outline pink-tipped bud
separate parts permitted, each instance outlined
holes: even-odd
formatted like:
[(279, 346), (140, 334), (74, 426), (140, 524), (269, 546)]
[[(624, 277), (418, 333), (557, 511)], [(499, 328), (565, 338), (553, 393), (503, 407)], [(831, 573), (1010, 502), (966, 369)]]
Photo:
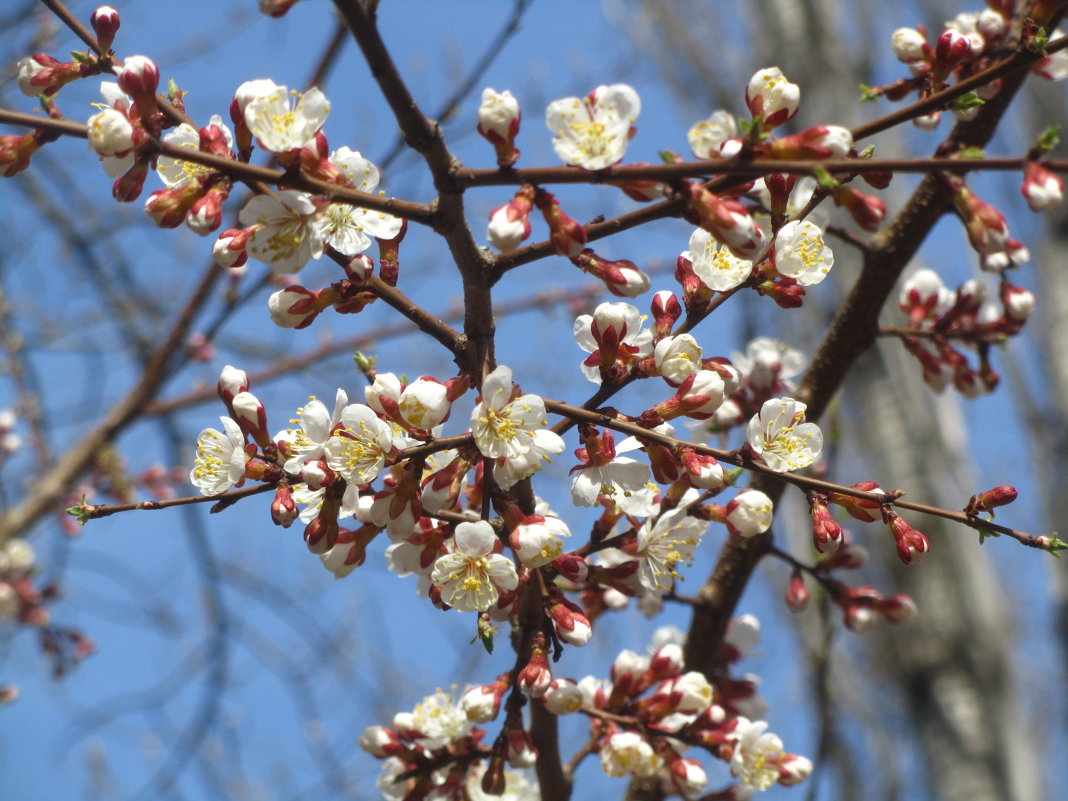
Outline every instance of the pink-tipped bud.
[(310, 325), (318, 315), (321, 309), (318, 304), (319, 292), (309, 290), (299, 285), (293, 285), (272, 294), (268, 300), (268, 308), (272, 321), (277, 325), (284, 328), (303, 329)]
[(244, 371), (227, 364), (223, 369), (217, 384), (217, 393), (229, 409), (234, 397), (241, 392), (246, 392), (250, 385), (247, 375)]
[(772, 281), (765, 281), (755, 287), (756, 291), (760, 294), (771, 298), (780, 308), (786, 309), (801, 308), (805, 294), (805, 288), (797, 283), (795, 279), (788, 277), (783, 277), (778, 280)]
[(135, 55), (127, 58), (123, 67), (117, 75), (117, 80), (120, 88), (133, 98), (142, 119), (147, 120), (157, 109), (156, 94), (160, 78), (159, 70), (153, 60), (145, 56)]
[(574, 259), (582, 253), (587, 241), (587, 233), (582, 225), (562, 211), (557, 200), (553, 194), (539, 189), (535, 195), (535, 203), (541, 212), (550, 229), (550, 240), (556, 253), (563, 256)]
[(520, 152), (515, 146), (515, 138), (519, 130), (521, 119), (521, 112), (518, 102), (508, 90), (499, 93), (489, 87), (483, 90), (481, 103), (478, 110), (478, 132), (494, 146), (496, 153), (498, 166), (504, 168), (510, 167), (518, 160)]
[[(849, 495), (834, 493), (829, 493), (828, 498), (829, 502), (842, 507), (853, 517), (864, 522), (872, 522), (879, 518), (879, 511), (883, 502), (859, 498)], [(853, 484), (852, 488), (861, 491), (881, 495), (886, 494), (876, 482), (864, 481)]]
[(508, 253), (517, 249), (531, 233), (529, 215), (533, 205), (534, 188), (524, 185), (508, 203), (497, 208), (491, 214), (486, 238), (492, 246), (503, 253)]
[(695, 453), (691, 448), (683, 448), (680, 453), (681, 459), (691, 486), (704, 490), (718, 490), (727, 485), (722, 465), (712, 456)]
[(510, 686), (509, 674), (503, 674), (490, 685), (470, 687), (463, 695), (460, 701), (460, 706), (469, 721), (479, 724), (488, 723), (497, 717), (502, 699)]
[(548, 644), (544, 633), (538, 631), (532, 644), (530, 657), (527, 663), (520, 671), (517, 677), (517, 686), (525, 693), (533, 697), (539, 697), (547, 691), (552, 680), (548, 659)]
[(797, 112), (800, 100), (800, 91), (798, 86), (789, 82), (777, 67), (770, 67), (759, 71), (753, 75), (748, 84), (745, 93), (746, 104), (755, 121), (759, 119), (765, 132), (791, 119)]
[(638, 297), (650, 288), (650, 278), (632, 262), (627, 260), (608, 261), (600, 257), (591, 249), (586, 249), (571, 261), (582, 270), (604, 281), (607, 291), (619, 297)]
[(737, 200), (720, 198), (697, 181), (686, 181), (682, 193), (687, 206), (687, 218), (710, 233), (720, 242), (728, 247), (737, 258), (753, 260), (763, 248), (764, 238), (763, 232), (742, 205)]
[(938, 38), (935, 45), (935, 72), (941, 81), (954, 68), (963, 61), (975, 55), (971, 39), (955, 29), (946, 29)]
[(886, 217), (887, 210), (885, 203), (879, 197), (848, 187), (838, 186), (833, 193), (834, 200), (837, 206), (847, 208), (857, 225), (869, 232), (876, 232)]
[(526, 731), (519, 727), (506, 725), (504, 733), (507, 743), (506, 757), (508, 764), (514, 768), (520, 769), (532, 767), (537, 760), (538, 750), (534, 744), (532, 739)]
[(837, 551), (844, 538), (843, 528), (833, 518), (827, 505), (826, 497), (816, 493), (810, 493), (808, 497), (813, 530), (813, 544), (817, 551), (821, 553)]
[(675, 323), (682, 314), (682, 308), (676, 296), (670, 290), (662, 290), (655, 293), (651, 302), (650, 308), (654, 323), (654, 330), (658, 337), (667, 336), (671, 331)]
[(243, 266), (247, 261), (247, 245), (250, 237), (255, 228), (246, 229), (227, 229), (221, 233), (213, 246), (212, 257), (216, 264), (224, 268), (235, 268)]
[(892, 624), (899, 625), (911, 622), (918, 614), (918, 609), (915, 603), (909, 596), (902, 594), (897, 594), (875, 602), (875, 607)]
[(563, 641), (569, 644), (581, 647), (588, 643), (592, 635), (592, 628), (589, 620), (577, 605), (560, 595), (554, 595), (548, 603), (547, 611), (552, 619), (557, 636)]
[(243, 391), (234, 396), (231, 402), (232, 415), (243, 431), (255, 441), (261, 448), (265, 448), (272, 442), (267, 430), (266, 410), (262, 403), (251, 392)]
[(147, 161), (138, 161), (122, 176), (115, 181), (112, 188), (113, 197), (120, 202), (132, 202), (139, 197), (143, 189), (148, 172), (149, 165)]
[(668, 643), (655, 651), (649, 659), (648, 672), (648, 678), (652, 681), (659, 681), (674, 678), (680, 674), (684, 666), (684, 659), (682, 647), (675, 643)]
[(1024, 178), (1021, 188), (1021, 192), (1031, 209), (1036, 212), (1054, 210), (1060, 206), (1063, 200), (1065, 182), (1060, 176), (1052, 172), (1035, 162), (1028, 162), (1024, 172)]
[(563, 554), (552, 561), (551, 566), (558, 571), (562, 577), (569, 581), (576, 583), (580, 583), (586, 581), (589, 575), (589, 565), (585, 558), (576, 554)]
[(806, 586), (801, 571), (795, 570), (791, 576), (790, 582), (785, 597), (785, 601), (788, 608), (791, 612), (798, 613), (804, 611), (807, 607), (811, 597), (811, 593)]
[(21, 135), (8, 135), (0, 136), (0, 177), (11, 177), (29, 167), (31, 157), (41, 146), (44, 140), (37, 131)]
[(961, 183), (954, 195), (954, 203), (964, 222), (970, 244), (978, 253), (989, 256), (1005, 250), (1008, 244), (1009, 236), (1008, 226), (1004, 217), (997, 209), (981, 200)]
[(831, 125), (822, 125), (807, 129), (799, 133), (774, 140), (767, 145), (766, 153), (770, 158), (787, 159), (819, 159), (842, 158), (848, 155), (853, 146), (852, 132), (843, 126)]
[(375, 757), (381, 759), (407, 752), (407, 747), (403, 745), (395, 732), (388, 728), (376, 725), (367, 727), (358, 740), (358, 744), (361, 749)]
[(289, 483), (283, 482), (278, 485), (271, 506), (271, 515), (274, 523), (285, 528), (289, 528), (298, 516), (299, 511), (293, 499)]
[(1016, 500), (1018, 494), (1016, 489), (1009, 485), (1000, 485), (991, 489), (972, 496), (964, 510), (965, 514), (976, 515), (985, 512), (991, 513), (994, 508), (1009, 504)]
[(116, 9), (110, 6), (100, 6), (93, 13), (90, 19), (91, 25), (97, 37), (100, 50), (105, 53), (110, 49), (121, 23), (119, 14)]
[(916, 556), (926, 553), (929, 549), (929, 543), (925, 535), (912, 527), (901, 517), (891, 511), (884, 515), (894, 537), (898, 555), (902, 562), (907, 565), (911, 563)]

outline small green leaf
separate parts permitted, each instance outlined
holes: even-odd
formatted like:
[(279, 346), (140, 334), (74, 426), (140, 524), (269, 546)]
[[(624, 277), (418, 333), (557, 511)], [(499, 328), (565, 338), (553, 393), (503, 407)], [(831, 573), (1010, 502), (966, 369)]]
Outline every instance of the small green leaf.
[(76, 51), (72, 50), (71, 52), (72, 60), (76, 63), (80, 64), (89, 62), (91, 58), (91, 54), (88, 52)]
[(377, 361), (377, 357), (368, 356), (359, 351), (354, 353), (353, 358), (358, 370), (364, 374), (373, 370)]
[(956, 98), (953, 104), (953, 108), (958, 111), (964, 111), (971, 108), (984, 105), (985, 101), (980, 98), (974, 91), (963, 94)]
[(739, 118), (737, 121), (739, 130), (743, 137), (744, 138), (748, 138), (751, 132), (754, 128), (754, 121), (743, 118)]
[(822, 165), (816, 165), (814, 169), (814, 174), (820, 186), (827, 189), (834, 189), (840, 186), (840, 182), (836, 179)]
[(976, 147), (967, 147), (957, 153), (960, 159), (981, 159), (985, 158), (985, 152), (982, 148)]
[(481, 641), (483, 646), (489, 654), (493, 654), (493, 643), (494, 635), (497, 630), (497, 626), (493, 625), (487, 614), (483, 613), (478, 616), (477, 632), (470, 642), (471, 645), (477, 640)]
[(995, 538), (1001, 536), (1000, 532), (993, 529), (981, 526), (977, 529), (979, 534), (979, 543), (983, 544), (987, 538)]
[(79, 524), (83, 526), (92, 519), (92, 508), (85, 503), (83, 497), (83, 503), (66, 508), (65, 512), (69, 515), (76, 518)]
[(861, 95), (858, 102), (875, 102), (878, 98), (878, 94), (869, 86), (863, 83), (860, 85)]
[(874, 154), (875, 147), (873, 144), (868, 146), (858, 153), (858, 158), (868, 159), (872, 158)]
[(1036, 143), (1035, 148), (1041, 151), (1050, 151), (1059, 144), (1059, 135), (1060, 126), (1054, 125), (1046, 128), (1039, 137)]

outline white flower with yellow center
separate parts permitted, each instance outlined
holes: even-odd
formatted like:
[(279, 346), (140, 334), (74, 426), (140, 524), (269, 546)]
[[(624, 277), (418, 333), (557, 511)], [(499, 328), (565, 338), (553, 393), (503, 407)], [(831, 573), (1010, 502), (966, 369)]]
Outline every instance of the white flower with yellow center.
[(677, 564), (691, 565), (694, 551), (708, 527), (708, 522), (689, 516), (686, 508), (678, 507), (659, 516), (652, 524), (647, 520), (637, 534), (637, 554), (641, 559), (638, 574), (641, 585), (652, 592), (663, 592), (670, 589), (674, 580), (680, 577), (676, 569)]
[(528, 452), (534, 444), (533, 431), (545, 426), (547, 422), (543, 400), (539, 396), (528, 394), (512, 399), (513, 387), (511, 370), (502, 364), (485, 378), (482, 387), (482, 399), (472, 411), (471, 422), (472, 435), (480, 452), (490, 458), (515, 458)]
[(228, 417), (220, 417), (224, 432), (209, 428), (202, 431), (197, 440), (197, 450), (194, 466), (190, 473), (190, 481), (204, 496), (219, 495), (243, 479), (246, 465), (250, 457), (245, 451), (245, 439), (237, 423)]
[[(402, 226), (402, 219), (386, 213), (358, 207), (345, 203), (332, 203), (325, 209), (320, 220), (323, 238), (342, 255), (354, 256), (370, 247), (373, 239), (390, 240), (397, 236)], [(329, 160), (347, 178), (354, 188), (364, 192), (374, 192), (381, 176), (377, 167), (358, 152), (343, 146), (332, 153)]]
[(695, 156), (700, 159), (715, 159), (721, 157), (720, 149), (725, 142), (739, 136), (738, 126), (735, 118), (730, 112), (721, 109), (713, 113), (709, 118), (694, 125), (688, 132), (688, 141)]
[(602, 768), (609, 777), (621, 777), (631, 774), (641, 777), (652, 777), (663, 764), (663, 760), (640, 734), (633, 732), (616, 732), (608, 737), (599, 748)]
[(496, 603), (500, 590), (512, 590), (518, 585), (518, 577), (514, 565), (510, 559), (493, 551), (498, 540), (491, 525), (484, 521), (458, 524), (452, 541), (446, 544), (449, 552), (435, 560), (431, 578), (432, 582), (441, 587), (441, 597), (444, 602), (461, 612), (484, 611)]
[(824, 279), (834, 264), (833, 252), (824, 242), (823, 231), (815, 224), (806, 220), (789, 222), (780, 229), (775, 238), (775, 268), (779, 273), (793, 278), (802, 286), (816, 285)]
[[(180, 186), (194, 179), (199, 175), (214, 171), (210, 167), (160, 154), (157, 161), (157, 172), (165, 185), (169, 187)], [(165, 134), (162, 141), (170, 145), (193, 151), (200, 151), (200, 132), (186, 122)], [(209, 126), (214, 126), (221, 130), (229, 148), (233, 149), (233, 137), (231, 131), (223, 122), (219, 115), (214, 115), (210, 118)]]
[(739, 717), (735, 728), (730, 737), (736, 741), (730, 765), (731, 774), (742, 781), (745, 786), (753, 790), (766, 790), (776, 783), (780, 774), (779, 763), (784, 755), (782, 741), (777, 735), (765, 732), (768, 726), (767, 721), (751, 721), (744, 717)]
[(631, 134), (632, 127), (641, 110), (640, 99), (634, 89), (624, 84), (616, 84), (611, 86), (600, 86), (585, 98), (570, 97), (553, 101), (546, 109), (546, 123), (554, 136), (552, 144), (556, 153), (565, 163), (591, 170), (603, 169), (619, 162), (624, 156)]
[(242, 86), (251, 86), (258, 94), (244, 102), (244, 116), (247, 127), (257, 138), (261, 147), (272, 152), (281, 153), (302, 147), (311, 141), (324, 122), (330, 111), (330, 105), (324, 94), (316, 87), (301, 95), (269, 81), (256, 81)]
[(674, 386), (681, 384), (687, 377), (702, 367), (702, 350), (694, 337), (688, 334), (681, 334), (676, 336), (667, 336), (660, 340), (654, 348), (654, 363), (661, 376)]
[(334, 408), (332, 415), (321, 400), (311, 395), (307, 404), (297, 409), (297, 417), (290, 420), (291, 424), (299, 427), (284, 430), (275, 436), (275, 442), (284, 441), (292, 455), (285, 464), (285, 471), (294, 474), (300, 474), (306, 460), (322, 458), (324, 446), (331, 435), (332, 429), (340, 422), (342, 409), (348, 404), (348, 397), (344, 390), (338, 388)]
[(760, 412), (751, 419), (747, 428), (747, 441), (752, 450), (757, 453), (772, 471), (785, 472), (796, 470), (812, 464), (821, 452), (823, 444), (822, 432), (816, 424), (804, 422), (805, 404), (792, 398), (771, 398), (763, 404)]
[(438, 689), (434, 694), (424, 697), (410, 713), (404, 712), (395, 715), (393, 721), (393, 729), (398, 732), (414, 732), (421, 736), (413, 738), (417, 744), (429, 750), (437, 750), (468, 735), (473, 727), (463, 708), (454, 701), (452, 694)]
[(692, 263), (693, 271), (707, 287), (715, 291), (726, 292), (742, 284), (752, 274), (753, 262), (734, 255), (727, 246), (723, 245), (706, 230), (699, 228), (694, 231), (689, 241), (689, 250), (684, 254)]
[(309, 195), (295, 190), (280, 190), (276, 197), (261, 195), (253, 196), (239, 212), (239, 221), (246, 226), (258, 226), (249, 238), (247, 252), (254, 258), (270, 266), (273, 272), (281, 274), (295, 273), (302, 269), (309, 260), (321, 258), (323, 250), (323, 237), (316, 207)]
[(379, 419), (373, 410), (363, 404), (350, 404), (341, 411), (340, 420), (341, 427), (332, 433), (323, 448), (326, 462), (329, 468), (344, 477), (349, 484), (360, 485), (373, 481), (382, 469), (386, 458), (393, 446), (392, 430), (389, 424)]

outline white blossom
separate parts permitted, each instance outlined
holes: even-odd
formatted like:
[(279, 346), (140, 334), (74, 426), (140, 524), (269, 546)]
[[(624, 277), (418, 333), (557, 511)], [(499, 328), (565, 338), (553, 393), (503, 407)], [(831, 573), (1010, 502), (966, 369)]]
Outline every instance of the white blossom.
[(833, 266), (834, 260), (832, 251), (824, 242), (822, 230), (812, 222), (795, 220), (784, 225), (777, 234), (775, 240), (775, 267), (780, 274), (792, 277), (802, 286), (809, 286), (817, 284), (823, 280)]
[(717, 110), (709, 118), (694, 125), (688, 132), (688, 141), (695, 156), (699, 159), (715, 159), (721, 157), (721, 149), (724, 143), (739, 136), (739, 131), (735, 117), (726, 110)]
[(287, 87), (265, 80), (244, 83), (238, 92), (245, 94), (242, 98), (246, 125), (264, 149), (278, 154), (302, 147), (309, 143), (323, 124), (330, 111), (330, 105), (325, 96), (318, 88), (313, 88), (302, 95), (289, 91)]
[(572, 97), (553, 101), (546, 110), (546, 123), (553, 135), (553, 147), (559, 157), (567, 164), (579, 166), (591, 170), (603, 169), (620, 161), (624, 156), (634, 123), (640, 112), (640, 100), (635, 90), (623, 83), (609, 86), (600, 86), (585, 98)]
[(295, 190), (280, 190), (275, 197), (257, 194), (248, 201), (239, 214), (239, 221), (246, 226), (257, 226), (249, 239), (247, 251), (252, 257), (270, 266), (273, 272), (283, 274), (299, 272), (309, 260), (321, 258), (324, 243), (316, 207), (310, 196)]
[(777, 472), (788, 472), (811, 465), (821, 452), (823, 444), (822, 432), (815, 423), (804, 422), (805, 404), (792, 398), (771, 398), (762, 405), (761, 411), (750, 420), (747, 430), (747, 440), (749, 445), (763, 460), (768, 467)]
[(352, 485), (366, 484), (374, 480), (382, 469), (387, 456), (393, 447), (391, 426), (377, 417), (372, 409), (362, 404), (350, 404), (342, 409), (340, 417), (340, 428), (333, 432), (323, 447), (326, 463), (333, 470), (341, 475)]
[(197, 451), (194, 466), (190, 473), (190, 481), (205, 496), (216, 495), (225, 491), (243, 479), (246, 465), (250, 457), (245, 451), (245, 439), (237, 423), (229, 417), (220, 417), (224, 432), (209, 428), (202, 431), (197, 440)]
[(649, 777), (655, 774), (663, 764), (663, 760), (639, 733), (627, 731), (613, 733), (603, 742), (600, 748), (601, 767), (607, 775), (613, 777), (620, 777), (632, 774), (641, 777)]
[(431, 578), (434, 584), (441, 586), (441, 597), (444, 602), (461, 612), (484, 611), (497, 602), (500, 590), (513, 590), (519, 581), (511, 559), (493, 552), (498, 541), (491, 525), (484, 521), (457, 524), (453, 539), (447, 545), (449, 552), (435, 561)]
[[(403, 224), (401, 219), (390, 214), (339, 202), (331, 204), (324, 209), (319, 220), (323, 239), (342, 255), (355, 256), (370, 247), (373, 239), (391, 240), (398, 235)], [(332, 153), (329, 160), (356, 189), (369, 193), (377, 188), (381, 176), (377, 167), (358, 152), (343, 146)]]
[(513, 387), (511, 370), (502, 364), (486, 377), (482, 386), (482, 400), (475, 406), (471, 416), (471, 429), (477, 447), (482, 454), (491, 458), (505, 457), (511, 459), (525, 454), (533, 446), (533, 432), (546, 424), (544, 404), (541, 398), (532, 394), (526, 394), (512, 400)]
[(687, 515), (687, 508), (681, 506), (661, 514), (655, 521), (648, 520), (637, 533), (637, 554), (641, 560), (638, 574), (641, 585), (650, 591), (663, 592), (671, 589), (674, 579), (680, 578), (675, 566), (680, 562), (688, 566), (692, 564), (693, 554), (708, 526), (708, 522)]
[(731, 774), (742, 781), (751, 790), (768, 790), (779, 778), (779, 761), (784, 756), (782, 741), (777, 735), (765, 732), (768, 726), (767, 721), (751, 721), (744, 717), (739, 717), (731, 738), (736, 742), (730, 765)]

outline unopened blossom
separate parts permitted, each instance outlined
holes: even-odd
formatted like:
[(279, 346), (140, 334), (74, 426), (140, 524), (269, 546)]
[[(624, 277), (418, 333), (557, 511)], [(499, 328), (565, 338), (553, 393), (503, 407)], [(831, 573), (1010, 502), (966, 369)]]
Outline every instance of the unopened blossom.
[(323, 446), (325, 461), (330, 468), (344, 477), (349, 484), (357, 485), (369, 483), (375, 479), (383, 468), (385, 458), (393, 448), (392, 431), (389, 424), (379, 419), (372, 409), (362, 404), (350, 404), (342, 409), (340, 417), (340, 428), (336, 429)]
[(739, 136), (739, 132), (736, 119), (731, 113), (725, 110), (717, 110), (709, 118), (694, 125), (688, 132), (688, 141), (695, 156), (699, 159), (715, 159), (721, 157), (721, 149), (724, 143)]
[(276, 196), (256, 195), (249, 200), (239, 213), (239, 220), (243, 225), (255, 227), (248, 240), (247, 252), (254, 258), (270, 266), (273, 272), (283, 274), (299, 272), (309, 260), (321, 258), (324, 243), (323, 236), (317, 217), (317, 208), (309, 195), (295, 190), (280, 190)]
[(586, 352), (599, 354), (600, 361), (587, 360), (582, 363), (581, 369), (587, 379), (595, 383), (601, 383), (600, 364), (610, 368), (622, 358), (625, 362), (652, 354), (652, 333), (643, 326), (644, 318), (636, 307), (623, 301), (599, 304), (592, 315), (578, 315), (572, 330), (577, 343)]
[(750, 790), (767, 790), (779, 780), (779, 763), (784, 755), (782, 740), (776, 735), (766, 732), (768, 725), (767, 721), (751, 721), (744, 717), (738, 717), (731, 738), (735, 743), (730, 765), (731, 774), (742, 781)]
[(531, 233), (529, 213), (533, 205), (523, 192), (519, 192), (511, 201), (492, 210), (487, 230), (487, 242), (502, 253), (509, 253), (517, 249)]
[(691, 236), (689, 242), (689, 249), (684, 255), (691, 261), (693, 271), (708, 288), (720, 292), (726, 292), (739, 286), (752, 274), (753, 262), (734, 255), (728, 246), (720, 243), (710, 232), (702, 228), (697, 228)]
[(512, 531), (509, 541), (520, 561), (532, 567), (541, 567), (555, 560), (563, 551), (563, 539), (571, 536), (571, 532), (565, 522), (556, 517), (535, 515), (528, 517)]
[(64, 85), (82, 76), (82, 66), (77, 62), (61, 62), (45, 53), (39, 53), (22, 59), (16, 65), (16, 76), (17, 84), (21, 92), (30, 97), (41, 95), (51, 96), (56, 94)]
[(520, 456), (530, 450), (533, 444), (533, 432), (547, 424), (543, 400), (536, 395), (528, 394), (512, 399), (513, 392), (512, 373), (508, 367), (501, 365), (486, 377), (482, 386), (482, 400), (475, 406), (471, 416), (471, 429), (477, 447), (482, 454), (491, 458), (505, 457), (509, 459)]
[(546, 111), (546, 123), (553, 135), (553, 146), (556, 153), (565, 163), (591, 170), (603, 169), (619, 162), (624, 156), (636, 120), (641, 110), (640, 99), (634, 89), (624, 84), (616, 84), (609, 86), (600, 86), (584, 98), (573, 97), (552, 101)]
[(223, 427), (223, 432), (209, 428), (202, 431), (197, 440), (197, 451), (194, 466), (190, 473), (190, 481), (205, 496), (217, 495), (227, 490), (242, 480), (249, 457), (245, 450), (245, 439), (238, 424), (229, 417), (220, 417)]
[(899, 308), (908, 315), (910, 324), (914, 325), (927, 318), (935, 319), (949, 309), (954, 303), (954, 293), (945, 287), (938, 273), (929, 269), (923, 268), (915, 271), (903, 281), (898, 302)]
[(642, 586), (653, 592), (664, 592), (670, 589), (675, 579), (680, 578), (676, 568), (679, 563), (689, 566), (692, 562), (694, 552), (708, 526), (707, 521), (690, 516), (685, 507), (677, 507), (662, 514), (653, 521), (647, 521), (638, 532), (636, 553), (641, 559), (638, 575)]
[[(88, 119), (87, 128), (87, 138), (89, 149), (103, 157), (119, 157), (128, 154), (136, 145), (134, 128), (127, 114), (115, 108), (105, 108)], [(109, 172), (109, 176), (118, 177)]]
[(701, 368), (702, 351), (694, 336), (687, 334), (681, 334), (676, 336), (665, 337), (658, 342), (654, 349), (654, 363), (661, 376), (674, 386), (678, 385), (694, 372)]
[(771, 524), (774, 508), (771, 499), (764, 493), (758, 490), (750, 489), (744, 489), (727, 504), (725, 521), (731, 533), (743, 537), (752, 537), (768, 530)]
[(555, 715), (563, 715), (577, 712), (583, 704), (583, 695), (577, 684), (572, 679), (562, 678), (551, 681), (546, 691), (541, 697), (541, 702), (549, 712)]
[(499, 92), (487, 87), (483, 92), (478, 110), (478, 132), (492, 144), (496, 150), (498, 167), (508, 167), (514, 164), (518, 159), (520, 152), (515, 146), (515, 138), (519, 129), (521, 118), (519, 103), (509, 91)]
[(788, 397), (770, 399), (763, 404), (760, 412), (751, 419), (747, 431), (747, 441), (752, 450), (757, 453), (768, 467), (777, 472), (787, 472), (803, 468), (813, 463), (821, 451), (823, 444), (822, 432), (816, 424), (804, 421), (805, 404)]
[(244, 120), (249, 130), (258, 140), (261, 147), (271, 152), (282, 153), (307, 145), (323, 125), (330, 110), (330, 104), (323, 93), (316, 87), (301, 95), (269, 81), (246, 82), (242, 87), (253, 97), (243, 98)]
[(926, 37), (917, 30), (912, 28), (903, 27), (895, 30), (891, 36), (891, 44), (895, 56), (903, 63), (911, 63), (927, 59)]
[[(326, 243), (343, 255), (354, 256), (370, 247), (374, 239), (392, 240), (400, 233), (403, 223), (402, 219), (385, 212), (363, 208), (347, 203), (332, 203), (323, 210), (320, 220), (322, 236)], [(352, 186), (360, 191), (370, 193), (377, 188), (381, 176), (377, 167), (358, 152), (345, 146), (331, 153), (329, 160)]]
[(1029, 162), (1025, 169), (1021, 191), (1032, 211), (1046, 211), (1058, 208), (1063, 201), (1064, 189), (1064, 181), (1060, 176), (1033, 162)]
[(484, 611), (497, 602), (500, 590), (514, 590), (519, 583), (514, 564), (510, 559), (493, 551), (498, 541), (491, 525), (484, 521), (458, 524), (453, 538), (447, 545), (449, 552), (435, 561), (431, 577), (432, 582), (441, 587), (441, 597), (444, 602), (461, 612)]
[(824, 242), (823, 231), (812, 222), (795, 220), (784, 225), (777, 234), (775, 240), (775, 268), (779, 273), (794, 278), (801, 286), (809, 286), (817, 284), (823, 280), (833, 266), (834, 260), (832, 251)]
[(768, 130), (789, 120), (796, 114), (800, 100), (800, 91), (797, 85), (789, 82), (778, 67), (771, 67), (760, 70), (753, 75), (748, 84), (745, 93), (746, 103), (754, 119), (760, 119), (764, 130)]
[(90, 22), (97, 37), (101, 52), (107, 52), (111, 47), (114, 37), (121, 25), (120, 17), (117, 10), (113, 6), (101, 5), (93, 12), (90, 18)]
[(600, 747), (600, 756), (602, 769), (608, 776), (619, 777), (634, 775), (645, 778), (654, 775), (663, 764), (663, 760), (639, 733), (629, 732), (617, 732), (609, 735)]

